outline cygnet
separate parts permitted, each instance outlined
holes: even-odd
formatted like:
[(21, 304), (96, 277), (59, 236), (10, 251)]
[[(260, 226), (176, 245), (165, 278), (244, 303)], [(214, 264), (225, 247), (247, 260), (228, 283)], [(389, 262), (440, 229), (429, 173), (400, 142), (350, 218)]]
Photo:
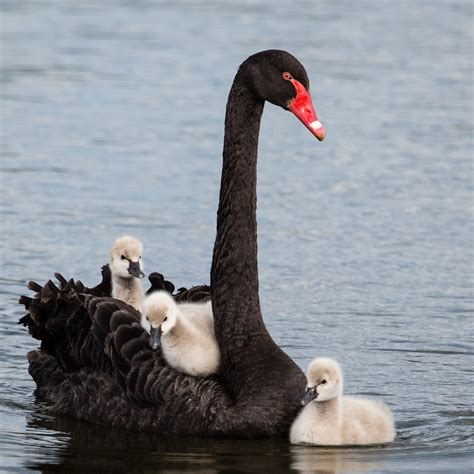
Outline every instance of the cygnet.
[(142, 243), (137, 239), (130, 236), (122, 236), (115, 241), (111, 250), (110, 269), (112, 277), (112, 297), (124, 301), (141, 312), (145, 295), (140, 280), (144, 277), (142, 259)]
[[(194, 376), (209, 376), (218, 370), (220, 362), (220, 353), (214, 330), (214, 323), (212, 317), (211, 303), (207, 302), (202, 304), (194, 303), (177, 304), (169, 293), (162, 291), (157, 291), (146, 298), (143, 307), (143, 313), (150, 327), (150, 345), (154, 350), (161, 346), (162, 352), (168, 364), (177, 371)], [(146, 329), (148, 328), (142, 321), (142, 326)]]
[(295, 444), (302, 443), (321, 445), (364, 445), (388, 443), (393, 442), (395, 435), (394, 421), (390, 409), (383, 403), (366, 399), (362, 399), (342, 396), (343, 378), (339, 364), (334, 359), (326, 358), (316, 358), (309, 365), (307, 375), (307, 390), (302, 402), (305, 407), (298, 415), (290, 430), (290, 442)]

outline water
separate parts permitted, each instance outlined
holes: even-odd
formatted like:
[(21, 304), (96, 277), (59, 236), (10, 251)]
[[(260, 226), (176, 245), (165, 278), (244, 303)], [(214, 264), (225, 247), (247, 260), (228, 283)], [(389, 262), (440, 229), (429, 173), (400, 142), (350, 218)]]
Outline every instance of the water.
[[(148, 471), (255, 472), (468, 472), (474, 461), (473, 424), (473, 274), (472, 51), (472, 5), (470, 1), (244, 2), (122, 2), (2, 1), (1, 110), (2, 123), (1, 240), (0, 466), (6, 471), (99, 471), (108, 467), (116, 472)], [(215, 227), (225, 102), (237, 65), (251, 53), (268, 48), (284, 48), (295, 54), (308, 69), (316, 109), (327, 130), (327, 140), (319, 144), (293, 116), (268, 104), (262, 122), (259, 169), (259, 251), (262, 306), (268, 327), (278, 343), (304, 368), (316, 354), (339, 358), (346, 375), (345, 392), (385, 400), (394, 411), (398, 439), (389, 447), (334, 449), (291, 446), (285, 442), (255, 442), (167, 439), (150, 434), (124, 432), (51, 417), (42, 403), (35, 401), (25, 356), (36, 344), (15, 321), (25, 313), (16, 301), (30, 279), (43, 282), (56, 270), (94, 285), (113, 239), (128, 232), (144, 240), (147, 270), (160, 270), (180, 286), (207, 282)]]

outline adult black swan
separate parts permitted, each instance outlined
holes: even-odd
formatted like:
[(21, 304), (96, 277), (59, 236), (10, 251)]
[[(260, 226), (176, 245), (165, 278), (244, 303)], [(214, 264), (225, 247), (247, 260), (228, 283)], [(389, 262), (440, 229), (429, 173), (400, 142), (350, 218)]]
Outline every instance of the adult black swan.
[[(211, 291), (216, 333), (222, 356), (222, 363), (218, 375), (207, 378), (195, 378), (178, 373), (168, 367), (160, 354), (149, 348), (147, 335), (139, 325), (139, 313), (121, 301), (100, 295), (107, 283), (88, 291), (82, 284), (59, 277), (59, 288), (49, 281), (43, 288), (32, 282), (29, 287), (37, 292), (34, 298), (21, 297), (29, 312), (22, 320), (28, 326), (33, 336), (41, 340), (41, 349), (29, 353), (29, 371), (37, 385), (37, 395), (52, 402), (52, 412), (108, 425), (184, 435), (243, 437), (278, 437), (286, 435), (299, 409), (299, 402), (305, 386), (305, 376), (293, 361), (277, 346), (266, 329), (260, 310), (258, 287), (256, 206), (256, 175), (259, 128), (265, 100), (292, 111), (320, 141), (326, 134), (318, 120), (310, 98), (308, 77), (302, 65), (289, 52), (270, 50), (252, 55), (240, 66), (229, 95), (226, 112), (222, 175), (217, 222), (217, 231), (211, 271)], [(186, 299), (186, 292), (182, 292), (181, 300)]]

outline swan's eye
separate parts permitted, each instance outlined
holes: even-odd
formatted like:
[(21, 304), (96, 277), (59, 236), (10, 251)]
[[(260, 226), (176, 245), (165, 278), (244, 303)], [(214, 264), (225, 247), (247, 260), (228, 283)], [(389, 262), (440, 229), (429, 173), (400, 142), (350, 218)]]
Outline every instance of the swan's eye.
[(288, 72), (283, 72), (282, 75), (283, 79), (289, 81), (291, 81), (293, 79), (292, 75)]
[(123, 255), (121, 255), (121, 260), (125, 260), (127, 258)]
[(141, 257), (143, 256), (139, 256), (139, 259), (143, 258)]
[(319, 383), (321, 384), (325, 384), (328, 382), (324, 379)]
[(163, 321), (163, 322), (167, 321), (167, 317), (165, 317)]
[(146, 315), (146, 320), (149, 321), (149, 317), (147, 316)]

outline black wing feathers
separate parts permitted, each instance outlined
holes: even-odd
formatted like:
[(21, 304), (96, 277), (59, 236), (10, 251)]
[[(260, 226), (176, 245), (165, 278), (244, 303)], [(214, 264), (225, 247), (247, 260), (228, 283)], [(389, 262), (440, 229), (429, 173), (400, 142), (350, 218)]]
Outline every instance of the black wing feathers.
[(146, 295), (148, 295), (156, 291), (166, 291), (171, 294), (175, 291), (175, 286), (169, 281), (165, 280), (164, 276), (157, 272), (152, 272), (149, 276), (149, 280), (151, 285), (149, 289), (147, 290)]
[[(90, 290), (79, 282), (57, 275), (59, 286), (50, 281), (42, 287), (36, 283), (29, 286), (36, 292), (33, 298), (23, 297), (19, 300), (26, 307), (28, 314), (20, 320), (41, 343), (41, 350), (29, 353), (29, 371), (37, 385), (37, 394), (54, 403), (53, 410), (56, 414), (67, 415), (83, 420), (115, 426), (167, 433), (208, 436), (230, 435), (249, 436), (248, 426), (255, 424), (254, 417), (247, 419), (236, 409), (218, 377), (198, 378), (178, 373), (169, 367), (160, 353), (149, 348), (147, 334), (140, 325), (140, 314), (132, 307), (107, 295), (98, 295), (106, 285), (99, 285)], [(174, 296), (178, 301), (206, 301), (210, 298), (209, 286), (201, 286), (177, 292)], [(158, 274), (154, 281), (167, 291), (173, 292), (175, 287)]]

